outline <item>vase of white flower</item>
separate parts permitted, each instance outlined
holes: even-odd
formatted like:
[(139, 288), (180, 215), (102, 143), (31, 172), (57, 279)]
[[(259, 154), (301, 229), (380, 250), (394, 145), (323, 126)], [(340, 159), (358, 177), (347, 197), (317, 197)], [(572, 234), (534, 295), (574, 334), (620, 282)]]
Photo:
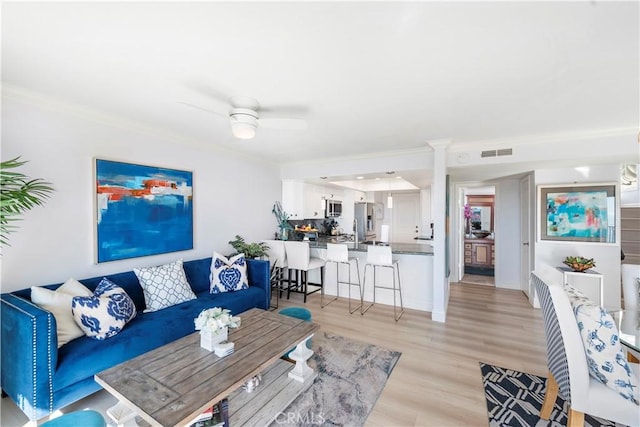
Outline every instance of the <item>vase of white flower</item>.
[(217, 344), (220, 344), (228, 339), (228, 327), (224, 327), (218, 329), (214, 331), (208, 330), (200, 330), (200, 343), (201, 347), (209, 351), (214, 351)]
[(239, 318), (232, 317), (229, 310), (216, 307), (208, 309), (202, 311), (197, 318), (194, 319), (195, 329), (200, 331), (201, 347), (213, 352), (216, 345), (225, 341), (228, 339), (228, 327), (234, 328), (239, 326)]

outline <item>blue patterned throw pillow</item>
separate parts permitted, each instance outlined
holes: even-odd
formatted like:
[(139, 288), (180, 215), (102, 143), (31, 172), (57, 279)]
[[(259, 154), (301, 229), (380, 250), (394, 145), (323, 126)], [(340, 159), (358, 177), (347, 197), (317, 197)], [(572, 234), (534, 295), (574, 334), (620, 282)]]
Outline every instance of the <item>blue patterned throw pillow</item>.
[(103, 340), (119, 333), (126, 324), (137, 315), (136, 311), (135, 304), (123, 289), (104, 277), (95, 290), (93, 296), (88, 297), (82, 296), (73, 297), (71, 308), (74, 319), (85, 335), (98, 340)]
[(590, 374), (593, 377), (635, 404), (640, 406), (640, 395), (639, 380), (629, 366), (622, 350), (615, 321), (609, 313), (602, 307), (587, 303), (583, 303), (575, 307), (574, 311), (583, 342)]
[(219, 293), (228, 292), (245, 289), (249, 289), (246, 270), (246, 262), (244, 254), (239, 254), (229, 259), (218, 253), (214, 252), (212, 259), (210, 279), (210, 293)]

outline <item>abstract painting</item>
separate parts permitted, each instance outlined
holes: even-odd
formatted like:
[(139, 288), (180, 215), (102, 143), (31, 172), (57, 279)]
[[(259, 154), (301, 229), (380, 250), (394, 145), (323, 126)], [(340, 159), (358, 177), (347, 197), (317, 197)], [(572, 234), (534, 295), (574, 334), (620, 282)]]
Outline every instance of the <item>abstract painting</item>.
[(540, 193), (541, 240), (557, 240), (611, 243), (615, 243), (615, 185), (602, 185), (600, 186), (542, 187)]
[(193, 191), (192, 172), (106, 160), (95, 159), (97, 246), (97, 263), (185, 250), (193, 249)]

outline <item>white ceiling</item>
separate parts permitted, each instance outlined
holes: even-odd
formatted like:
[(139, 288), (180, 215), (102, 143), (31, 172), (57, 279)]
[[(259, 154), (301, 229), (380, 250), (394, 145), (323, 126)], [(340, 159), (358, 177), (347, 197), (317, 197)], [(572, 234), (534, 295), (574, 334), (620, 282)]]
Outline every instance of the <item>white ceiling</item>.
[[(451, 137), (454, 143), (511, 139), (532, 135), (638, 128), (639, 105), (639, 2), (280, 2), (182, 2), (85, 2), (2, 2), (2, 81), (5, 87), (27, 88), (46, 97), (126, 119), (205, 147), (226, 147), (280, 163), (423, 148), (429, 140)], [(306, 118), (308, 130), (279, 130), (259, 128), (254, 140), (238, 140), (231, 137), (228, 119), (184, 104), (225, 111), (227, 107), (220, 99), (235, 95), (256, 97), (266, 109), (281, 107), (287, 117)]]

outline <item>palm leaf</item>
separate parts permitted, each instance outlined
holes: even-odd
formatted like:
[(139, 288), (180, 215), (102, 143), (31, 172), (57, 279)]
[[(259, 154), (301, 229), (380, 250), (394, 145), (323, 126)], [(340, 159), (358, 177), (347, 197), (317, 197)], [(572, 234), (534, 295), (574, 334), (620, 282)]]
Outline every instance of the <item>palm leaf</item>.
[(11, 170), (21, 166), (28, 162), (22, 161), (18, 157), (0, 163), (0, 245), (8, 245), (8, 234), (16, 231), (18, 227), (10, 223), (21, 219), (20, 216), (25, 212), (37, 206), (42, 206), (54, 190), (51, 183), (38, 178), (32, 179), (22, 173)]

